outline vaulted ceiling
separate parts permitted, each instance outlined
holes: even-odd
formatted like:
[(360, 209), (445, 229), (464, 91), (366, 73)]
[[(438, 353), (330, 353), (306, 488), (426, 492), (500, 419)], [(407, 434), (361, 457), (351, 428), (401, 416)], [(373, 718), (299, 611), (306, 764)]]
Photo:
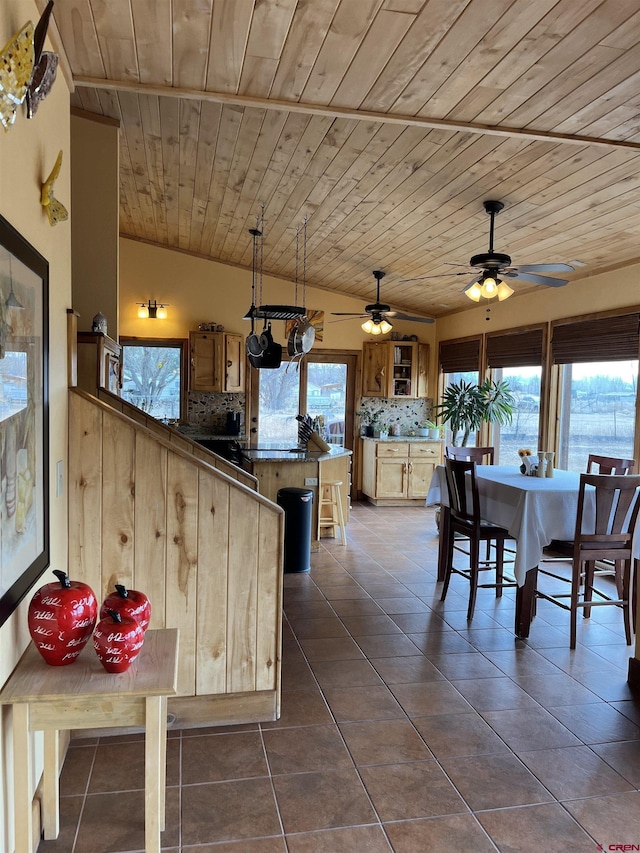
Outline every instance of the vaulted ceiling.
[[(506, 203), (496, 222), (495, 250), (511, 255), (514, 264), (564, 262), (576, 264), (572, 279), (639, 260), (640, 256), (640, 10), (635, 0), (117, 0), (56, 0), (50, 36), (75, 84), (72, 106), (117, 120), (121, 123), (120, 228), (123, 235), (245, 267), (252, 265), (249, 230), (265, 205), (264, 270), (294, 280), (296, 231), (307, 218), (307, 284), (370, 300), (374, 294), (373, 269), (384, 269), (383, 298), (397, 308), (437, 316), (472, 305), (460, 291), (473, 277), (460, 276), (472, 255), (488, 250), (489, 221), (481, 203), (487, 198)], [(516, 282), (519, 294), (535, 286)]]

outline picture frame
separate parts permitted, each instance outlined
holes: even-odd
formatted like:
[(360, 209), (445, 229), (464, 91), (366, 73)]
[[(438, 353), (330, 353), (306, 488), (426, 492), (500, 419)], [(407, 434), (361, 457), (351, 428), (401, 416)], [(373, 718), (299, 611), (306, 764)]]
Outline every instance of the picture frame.
[(6, 621), (50, 563), (48, 325), (49, 295), (49, 263), (4, 217), (0, 216), (0, 626)]

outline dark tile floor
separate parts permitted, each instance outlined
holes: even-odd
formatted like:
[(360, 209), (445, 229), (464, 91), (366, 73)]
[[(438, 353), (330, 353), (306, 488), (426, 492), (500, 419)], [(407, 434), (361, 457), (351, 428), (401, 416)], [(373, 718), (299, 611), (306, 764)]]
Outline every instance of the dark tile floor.
[[(492, 590), (481, 590), (472, 625), (466, 623), (468, 584), (455, 577), (444, 605), (435, 576), (437, 538), (432, 509), (377, 508), (356, 503), (349, 523), (347, 548), (329, 539), (312, 559), (311, 573), (285, 575), (282, 717), (276, 722), (217, 729), (171, 731), (168, 747), (167, 829), (163, 835), (163, 850), (184, 853), (370, 853), (393, 850), (397, 853), (587, 851), (640, 842), (640, 699), (634, 699), (626, 683), (629, 649), (624, 642), (619, 609), (600, 607), (579, 631), (577, 650), (569, 651), (566, 613), (542, 601), (528, 642), (516, 641), (511, 630), (514, 619), (513, 589), (497, 601)], [(72, 742), (61, 778), (61, 834), (56, 842), (41, 842), (38, 853), (129, 853), (143, 849), (143, 741), (136, 735)]]

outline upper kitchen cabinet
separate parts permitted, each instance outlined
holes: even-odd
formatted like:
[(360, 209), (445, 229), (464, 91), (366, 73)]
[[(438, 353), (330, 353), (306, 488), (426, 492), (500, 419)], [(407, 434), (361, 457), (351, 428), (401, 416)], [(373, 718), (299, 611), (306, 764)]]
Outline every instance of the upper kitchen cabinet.
[(189, 332), (190, 352), (190, 377), (189, 390), (200, 392), (244, 392), (244, 377), (245, 359), (242, 335), (223, 332)]
[(368, 341), (363, 344), (363, 379), (362, 396), (369, 397), (396, 398), (423, 398), (427, 396), (428, 345), (416, 342), (400, 341)]

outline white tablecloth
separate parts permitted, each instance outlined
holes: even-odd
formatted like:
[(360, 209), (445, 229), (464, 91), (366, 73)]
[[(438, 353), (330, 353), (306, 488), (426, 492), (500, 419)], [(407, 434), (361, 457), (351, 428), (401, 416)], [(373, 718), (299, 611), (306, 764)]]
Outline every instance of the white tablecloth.
[[(555, 470), (552, 478), (527, 477), (521, 474), (518, 466), (502, 466), (480, 465), (476, 468), (481, 511), (483, 518), (507, 529), (517, 543), (514, 571), (518, 585), (524, 585), (526, 571), (537, 566), (543, 555), (543, 548), (553, 540), (567, 541), (574, 539), (579, 485), (579, 473)], [(449, 505), (444, 466), (437, 466), (426, 499), (427, 505), (440, 504)], [(584, 523), (589, 524), (592, 520), (586, 517)]]

